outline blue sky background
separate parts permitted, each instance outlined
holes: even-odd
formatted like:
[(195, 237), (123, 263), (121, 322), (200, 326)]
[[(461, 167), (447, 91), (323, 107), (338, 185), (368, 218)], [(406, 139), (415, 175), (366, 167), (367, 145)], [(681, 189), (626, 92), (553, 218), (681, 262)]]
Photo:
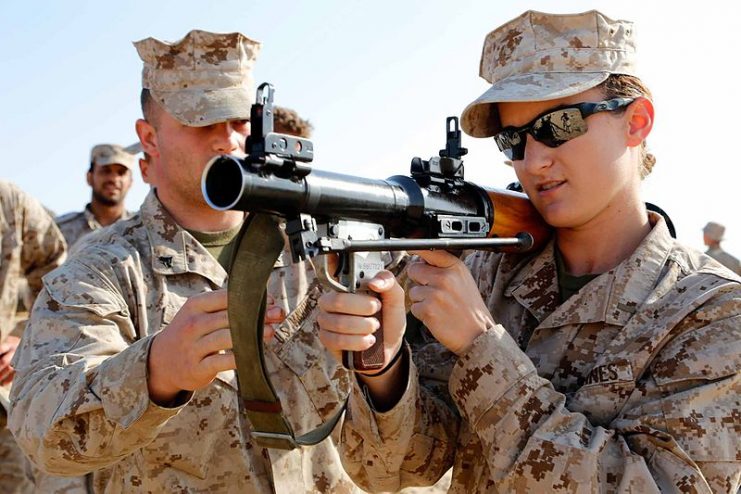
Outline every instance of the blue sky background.
[[(444, 143), (445, 116), (457, 114), (488, 87), (478, 76), (478, 61), (485, 34), (527, 9), (565, 13), (597, 9), (612, 17), (636, 21), (641, 70), (655, 97), (657, 121), (648, 145), (659, 160), (654, 172), (644, 183), (645, 198), (669, 211), (684, 242), (702, 250), (701, 227), (710, 219), (727, 225), (726, 249), (741, 257), (741, 221), (739, 217), (739, 135), (741, 108), (734, 71), (740, 48), (737, 21), (741, 16), (741, 4), (713, 0), (704, 2), (594, 1), (498, 1), (494, 0), (362, 1), (153, 1), (105, 2), (76, 0), (63, 2), (32, 1), (0, 3), (0, 45), (2, 49), (0, 143), (3, 153), (0, 176), (17, 183), (59, 214), (82, 208), (91, 194), (84, 180), (91, 146), (101, 142), (135, 143), (134, 121), (138, 118), (141, 63), (131, 42), (150, 36), (174, 42), (193, 28), (224, 32), (239, 31), (264, 43), (256, 68), (256, 82), (269, 81), (276, 86), (276, 103), (294, 108), (315, 125), (315, 167), (376, 178), (407, 172), (412, 156), (434, 156)], [(492, 141), (464, 137), (464, 145), (471, 149), (465, 163), (468, 180), (502, 188), (515, 178)], [(148, 189), (137, 174), (126, 206), (137, 209)]]

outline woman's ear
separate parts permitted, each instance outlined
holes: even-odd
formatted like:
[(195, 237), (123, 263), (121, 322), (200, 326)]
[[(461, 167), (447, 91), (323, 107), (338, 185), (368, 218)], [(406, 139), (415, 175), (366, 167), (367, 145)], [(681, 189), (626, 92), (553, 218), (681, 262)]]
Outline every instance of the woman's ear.
[(627, 144), (632, 147), (640, 145), (648, 136), (652, 130), (654, 119), (654, 107), (652, 101), (644, 97), (640, 97), (628, 106), (626, 113), (628, 120), (628, 140)]

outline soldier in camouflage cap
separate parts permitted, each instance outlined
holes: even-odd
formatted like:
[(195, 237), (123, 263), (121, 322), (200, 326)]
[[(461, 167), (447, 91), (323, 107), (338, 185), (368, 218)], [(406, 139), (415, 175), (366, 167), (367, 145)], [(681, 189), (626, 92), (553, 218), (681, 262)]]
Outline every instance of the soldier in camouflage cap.
[(179, 42), (171, 44), (150, 37), (134, 44), (143, 62), (142, 86), (149, 91), (153, 100), (166, 109), (167, 113), (184, 125), (192, 127), (203, 127), (230, 120), (248, 120), (254, 92), (252, 70), (261, 45), (239, 33), (222, 34), (193, 30)]
[(636, 75), (635, 38), (632, 22), (610, 19), (595, 10), (583, 16), (555, 15), (529, 11), (488, 34), (484, 42), (479, 74), (493, 86), (468, 106), (461, 115), (461, 125), (468, 134), (477, 137), (489, 137), (498, 132), (500, 125), (496, 104), (503, 102), (524, 102), (552, 100), (577, 94), (592, 88), (605, 81), (612, 74)]
[(91, 232), (132, 215), (125, 208), (125, 198), (132, 184), (132, 175), (135, 163), (135, 156), (120, 146), (113, 144), (100, 144), (92, 147), (89, 168), (86, 176), (87, 182), (92, 190), (92, 198), (83, 211), (64, 214), (55, 219), (70, 249), (84, 236)]
[(22, 335), (24, 324), (17, 324), (16, 318), (19, 284), (22, 279), (27, 280), (31, 303), (41, 289), (41, 277), (61, 264), (65, 259), (66, 245), (63, 237), (51, 217), (39, 202), (13, 184), (0, 180), (0, 423), (0, 490), (5, 493), (19, 493), (32, 492), (33, 487), (27, 477), (25, 459), (5, 424), (10, 384), (14, 379), (14, 370), (11, 362)]
[(387, 490), (432, 483), (450, 466), (454, 467), (450, 492), (738, 492), (741, 480), (741, 378), (741, 278), (671, 237), (663, 217), (647, 210), (640, 196), (640, 181), (654, 163), (644, 147), (655, 116), (650, 94), (635, 73), (632, 23), (613, 20), (596, 11), (572, 15), (552, 15), (529, 11), (491, 32), (486, 39), (480, 68), (493, 87), (463, 111), (463, 129), (477, 136), (492, 136), (513, 166), (526, 193), (554, 231), (553, 240), (540, 251), (522, 254), (477, 252), (463, 261), (444, 251), (420, 252), (421, 261), (409, 265), (411, 311), (427, 328), (404, 346), (404, 289), (386, 272), (370, 283), (382, 300), (355, 294), (326, 294), (320, 300), (320, 337), (332, 351), (368, 348), (376, 325), (368, 316), (382, 309), (386, 356), (403, 353), (377, 377), (359, 375), (351, 394), (341, 450), (347, 471), (364, 489)]
[[(207, 162), (219, 153), (243, 156), (252, 94), (251, 68), (261, 45), (239, 33), (221, 34), (193, 31), (175, 44), (149, 38), (134, 44), (144, 62), (142, 100), (144, 117), (135, 124), (146, 156), (145, 179), (153, 188), (137, 214), (91, 234), (63, 267), (47, 275), (20, 350), (16, 355), (17, 385), (13, 392), (10, 425), (29, 458), (48, 472), (67, 475), (91, 473), (94, 492), (358, 492), (343, 470), (335, 446), (340, 429), (316, 446), (285, 451), (264, 449), (254, 442), (239, 398), (228, 323), (225, 267), (245, 214), (211, 209), (200, 194), (200, 179)], [(326, 352), (317, 338), (314, 310), (320, 291), (309, 263), (286, 268), (277, 265), (268, 287), (271, 303), (266, 316), (267, 333), (275, 336), (266, 342), (265, 359), (267, 368), (296, 434), (306, 433), (336, 414), (349, 391), (349, 377)]]
[(703, 229), (703, 240), (708, 249), (705, 253), (735, 273), (741, 274), (741, 262), (736, 258), (721, 248), (720, 244), (723, 239), (725, 231), (725, 227), (719, 223), (713, 222), (708, 222)]

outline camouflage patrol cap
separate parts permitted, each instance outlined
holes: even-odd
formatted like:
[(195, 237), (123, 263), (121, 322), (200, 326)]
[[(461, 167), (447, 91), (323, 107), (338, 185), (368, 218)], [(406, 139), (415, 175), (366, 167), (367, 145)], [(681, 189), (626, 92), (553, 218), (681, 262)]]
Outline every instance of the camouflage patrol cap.
[(150, 37), (134, 43), (140, 57), (143, 61), (142, 87), (149, 90), (154, 100), (163, 106), (167, 112), (184, 125), (198, 127), (231, 120), (249, 118), (251, 105), (253, 101), (253, 85), (252, 69), (260, 47), (259, 43), (239, 33), (218, 34), (194, 29), (182, 39), (174, 43), (164, 42)]
[(133, 170), (135, 166), (135, 155), (128, 152), (120, 146), (115, 144), (100, 144), (92, 147), (90, 160), (97, 165), (104, 166), (114, 164), (119, 164), (131, 170)]
[(724, 226), (718, 223), (712, 222), (708, 222), (703, 229), (703, 233), (713, 240), (720, 242), (723, 238), (725, 230)]
[(462, 112), (461, 125), (464, 131), (473, 137), (490, 137), (501, 129), (495, 103), (512, 102), (545, 101), (570, 96), (590, 89), (605, 81), (611, 73), (635, 75), (636, 55), (632, 22), (611, 19), (596, 10), (578, 14), (551, 14), (528, 11), (491, 32), (485, 38), (480, 64), (480, 76), (493, 85)]

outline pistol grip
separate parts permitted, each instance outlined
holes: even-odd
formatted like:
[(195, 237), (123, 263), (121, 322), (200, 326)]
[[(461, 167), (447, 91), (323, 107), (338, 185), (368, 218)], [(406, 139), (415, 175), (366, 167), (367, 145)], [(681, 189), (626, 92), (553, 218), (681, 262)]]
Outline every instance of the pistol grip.
[[(351, 370), (366, 371), (379, 370), (383, 368), (385, 359), (384, 354), (384, 345), (383, 330), (382, 325), (374, 334), (376, 341), (370, 348), (361, 352), (357, 351), (353, 352), (343, 351), (343, 364), (346, 368)], [(381, 320), (379, 312), (379, 321)]]
[[(367, 281), (373, 278), (375, 274), (384, 269), (385, 265), (382, 252), (349, 252), (341, 252), (340, 259), (340, 267), (335, 275), (330, 274), (327, 257), (323, 256), (322, 267), (319, 271), (319, 275), (325, 284), (341, 292), (350, 293), (363, 293), (378, 297), (378, 294), (367, 288)], [(375, 342), (370, 348), (361, 352), (342, 351), (342, 363), (348, 370), (369, 371), (382, 370), (385, 360), (383, 339), (382, 316), (380, 311), (374, 316), (380, 321), (379, 328), (374, 332)], [(384, 232), (382, 225), (341, 221), (339, 227), (348, 229), (348, 232), (339, 231), (343, 238), (377, 239), (382, 238)], [(335, 281), (334, 276), (339, 277)]]

